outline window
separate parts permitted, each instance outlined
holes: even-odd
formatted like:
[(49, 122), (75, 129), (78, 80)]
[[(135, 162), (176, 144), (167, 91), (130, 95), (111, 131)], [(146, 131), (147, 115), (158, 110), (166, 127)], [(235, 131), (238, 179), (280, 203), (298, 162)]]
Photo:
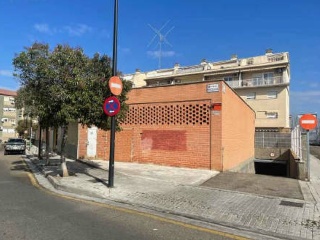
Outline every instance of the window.
[(229, 81), (233, 81), (233, 77), (231, 76), (226, 76), (225, 78), (224, 76), (224, 81), (227, 81), (225, 82)]
[(250, 93), (248, 93), (246, 97), (246, 99), (256, 99), (256, 93), (254, 92)]
[(267, 98), (270, 99), (276, 99), (277, 97), (277, 91), (271, 91), (267, 93)]
[(231, 87), (233, 87), (234, 84), (235, 86), (235, 82), (233, 82), (233, 77), (231, 76), (227, 76), (223, 78), (226, 83)]
[(262, 85), (262, 82), (263, 78), (262, 74), (253, 74), (253, 84), (254, 86), (261, 85)]
[(264, 83), (267, 84), (273, 84), (274, 76), (273, 72), (268, 72), (270, 73), (264, 73), (263, 75)]
[(263, 73), (253, 74), (252, 76), (253, 80), (253, 84), (254, 86), (261, 85), (266, 85), (273, 84), (274, 78), (274, 74), (273, 72), (269, 72), (267, 73)]
[(278, 113), (276, 112), (266, 112), (266, 117), (270, 119), (274, 119), (278, 118)]

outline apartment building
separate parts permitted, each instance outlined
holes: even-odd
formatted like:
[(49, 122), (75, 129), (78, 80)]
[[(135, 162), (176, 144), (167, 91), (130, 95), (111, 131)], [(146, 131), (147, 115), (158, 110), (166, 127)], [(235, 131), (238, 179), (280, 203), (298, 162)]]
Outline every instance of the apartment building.
[(203, 60), (197, 65), (184, 67), (177, 64), (172, 68), (168, 69), (162, 69), (146, 72), (142, 72), (138, 70), (133, 74), (125, 74), (122, 79), (132, 81), (134, 88), (145, 87), (149, 87), (165, 85), (173, 85), (192, 82), (213, 81), (218, 81), (223, 80), (255, 111), (256, 119), (255, 127), (257, 131), (286, 131), (290, 128), (289, 113), (289, 95), (290, 75), (289, 52), (273, 53), (271, 49), (267, 49), (264, 55), (245, 58), (238, 58), (237, 55), (232, 55), (230, 59), (222, 61), (214, 62)]
[(7, 139), (12, 137), (16, 137), (16, 133), (15, 129), (19, 119), (20, 110), (17, 110), (15, 106), (15, 98), (17, 94), (15, 91), (8, 90), (4, 89), (0, 89), (0, 116), (1, 120), (0, 125), (0, 138), (2, 141), (6, 141)]

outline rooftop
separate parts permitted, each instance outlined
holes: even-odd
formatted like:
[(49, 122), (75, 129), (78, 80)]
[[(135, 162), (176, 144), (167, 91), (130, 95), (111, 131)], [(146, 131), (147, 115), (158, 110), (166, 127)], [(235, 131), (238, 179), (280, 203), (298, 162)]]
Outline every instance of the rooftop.
[(17, 92), (15, 91), (4, 89), (0, 89), (0, 95), (9, 96), (17, 96)]

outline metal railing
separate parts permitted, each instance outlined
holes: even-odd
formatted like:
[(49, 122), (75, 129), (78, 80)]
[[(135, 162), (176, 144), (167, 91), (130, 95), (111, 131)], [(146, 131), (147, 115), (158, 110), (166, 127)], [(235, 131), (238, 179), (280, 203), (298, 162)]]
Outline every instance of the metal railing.
[(272, 132), (256, 132), (255, 135), (255, 148), (288, 148), (288, 150), (291, 146), (291, 142), (290, 133)]
[(181, 68), (177, 69), (176, 74), (184, 74), (198, 72), (202, 72), (204, 70), (204, 66), (195, 66), (191, 67)]
[(165, 70), (153, 72), (149, 72), (146, 74), (147, 78), (152, 77), (156, 77), (169, 76), (174, 74), (174, 72), (171, 68), (170, 70)]
[(238, 80), (228, 81), (226, 82), (230, 87), (235, 88), (251, 87), (262, 86), (277, 85), (282, 84), (286, 82), (282, 76), (276, 76), (278, 77), (259, 78), (255, 78), (242, 80)]
[(302, 159), (302, 151), (301, 134), (301, 129), (299, 125), (298, 125), (292, 130), (291, 135), (291, 149), (299, 159)]

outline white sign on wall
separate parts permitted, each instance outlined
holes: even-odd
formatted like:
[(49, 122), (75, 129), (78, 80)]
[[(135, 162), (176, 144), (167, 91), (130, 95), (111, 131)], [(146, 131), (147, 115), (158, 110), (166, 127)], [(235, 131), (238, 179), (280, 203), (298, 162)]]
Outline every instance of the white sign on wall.
[(213, 84), (207, 84), (206, 89), (207, 93), (215, 92), (219, 92), (219, 84), (217, 83)]

